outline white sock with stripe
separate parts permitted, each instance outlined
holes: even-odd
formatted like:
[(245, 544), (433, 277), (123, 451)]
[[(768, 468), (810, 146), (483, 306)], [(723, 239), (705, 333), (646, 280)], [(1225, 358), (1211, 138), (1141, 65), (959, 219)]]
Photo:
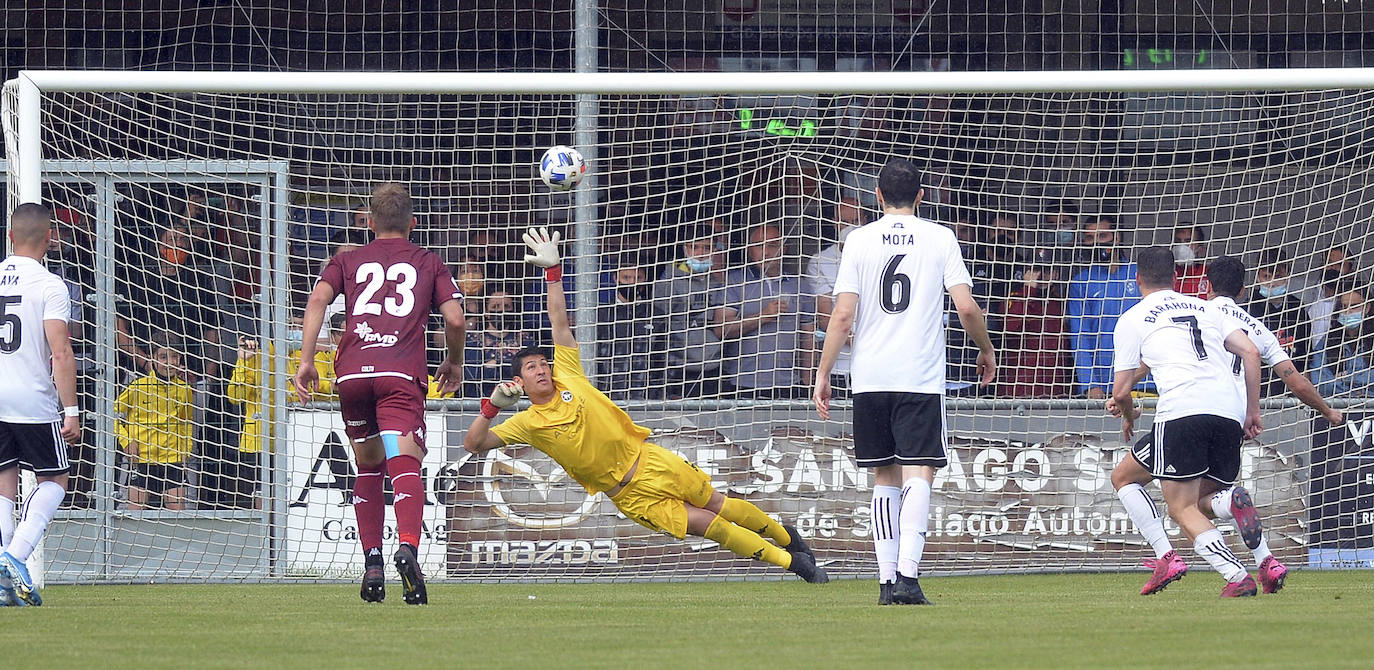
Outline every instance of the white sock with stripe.
[(15, 501), (9, 497), (0, 496), (0, 551), (3, 551), (8, 544), (12, 541), (15, 529)]
[(1211, 567), (1221, 574), (1229, 582), (1239, 582), (1248, 575), (1245, 566), (1231, 551), (1227, 546), (1220, 532), (1214, 528), (1197, 536), (1194, 545), (1195, 551), (1207, 561)]
[(14, 538), (5, 550), (16, 559), (22, 561), (27, 560), (37, 543), (43, 535), (65, 496), (65, 489), (54, 481), (42, 481), (27, 498), (24, 507), (23, 519), (14, 532)]
[(900, 544), (897, 570), (901, 575), (914, 578), (918, 576), (918, 567), (924, 548), (929, 522), (929, 511), (931, 492), (930, 483), (919, 477), (914, 477), (904, 482), (901, 497), (900, 522)]
[(901, 503), (901, 490), (897, 487), (877, 485), (873, 487), (872, 504), (872, 522), (875, 551), (879, 568), (879, 580), (885, 583), (894, 583), (896, 579), (899, 550), (899, 533), (898, 522)]
[(1117, 490), (1117, 495), (1137, 529), (1154, 551), (1156, 558), (1160, 558), (1173, 549), (1167, 536), (1159, 510), (1152, 497), (1140, 484), (1130, 483)]

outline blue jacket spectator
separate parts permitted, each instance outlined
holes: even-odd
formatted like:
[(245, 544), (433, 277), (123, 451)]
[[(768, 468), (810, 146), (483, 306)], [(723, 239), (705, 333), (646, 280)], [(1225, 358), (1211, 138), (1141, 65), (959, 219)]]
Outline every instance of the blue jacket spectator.
[(1105, 398), (1110, 392), (1113, 381), (1113, 331), (1119, 316), (1140, 300), (1135, 264), (1121, 262), (1113, 219), (1100, 217), (1083, 226), (1083, 241), (1092, 253), (1092, 264), (1073, 278), (1070, 284), (1067, 311), (1070, 340), (1074, 350), (1074, 361), (1077, 393), (1095, 399)]

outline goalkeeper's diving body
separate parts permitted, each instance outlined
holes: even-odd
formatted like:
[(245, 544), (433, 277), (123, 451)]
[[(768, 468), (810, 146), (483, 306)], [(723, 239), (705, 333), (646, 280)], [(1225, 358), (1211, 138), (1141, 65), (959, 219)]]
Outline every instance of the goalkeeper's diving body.
[[(651, 431), (634, 423), (628, 414), (592, 385), (582, 370), (578, 346), (569, 325), (561, 272), (557, 232), (551, 238), (545, 229), (531, 229), (523, 238), (532, 251), (524, 260), (546, 269), (547, 305), (554, 341), (553, 361), (539, 348), (526, 348), (512, 355), (512, 380), (498, 385), (465, 435), (464, 448), (477, 454), (509, 444), (528, 444), (547, 454), (591, 494), (605, 493), (628, 518), (646, 527), (682, 539), (688, 534), (702, 536), (738, 555), (778, 565), (813, 583), (826, 583), (829, 577), (815, 562), (814, 555), (794, 528), (783, 525), (748, 501), (726, 497), (712, 488), (709, 477), (692, 463), (646, 440)], [(493, 427), (492, 421), (501, 410), (513, 407), (523, 392), (533, 404)]]

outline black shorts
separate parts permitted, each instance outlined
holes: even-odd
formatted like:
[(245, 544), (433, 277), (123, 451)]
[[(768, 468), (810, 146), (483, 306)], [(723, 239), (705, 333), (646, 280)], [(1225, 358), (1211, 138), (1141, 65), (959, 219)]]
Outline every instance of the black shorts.
[(67, 473), (70, 468), (66, 444), (60, 436), (61, 424), (57, 422), (45, 423), (17, 423), (0, 421), (0, 470), (5, 470), (16, 465), (42, 476), (53, 476)]
[(943, 395), (901, 392), (866, 392), (853, 394), (853, 420), (856, 464), (862, 467), (878, 467), (892, 464), (942, 467), (947, 466)]
[(161, 495), (168, 491), (186, 486), (187, 480), (187, 474), (184, 465), (180, 463), (142, 463), (135, 465), (128, 484), (131, 487), (144, 489), (153, 494)]
[(1240, 461), (1240, 445), (1244, 436), (1242, 426), (1233, 419), (1203, 414), (1182, 417), (1155, 423), (1152, 431), (1143, 435), (1133, 448), (1132, 455), (1155, 479), (1186, 480), (1204, 476), (1224, 484), (1233, 484), (1238, 476)]

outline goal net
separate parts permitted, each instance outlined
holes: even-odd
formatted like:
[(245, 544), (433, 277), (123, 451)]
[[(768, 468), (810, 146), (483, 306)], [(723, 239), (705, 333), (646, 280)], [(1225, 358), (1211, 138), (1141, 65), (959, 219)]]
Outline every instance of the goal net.
[[(949, 464), (935, 479), (924, 572), (1129, 570), (1151, 554), (1115, 498), (1108, 473), (1130, 450), (1096, 396), (1110, 384), (1110, 326), (1133, 301), (1133, 254), (1150, 245), (1174, 246), (1182, 291), (1206, 294), (1206, 263), (1235, 255), (1251, 270), (1239, 302), (1272, 328), (1291, 357), (1348, 416), (1343, 426), (1326, 425), (1265, 372), (1265, 433), (1243, 446), (1242, 480), (1261, 508), (1272, 551), (1291, 566), (1369, 566), (1374, 558), (1368, 396), (1374, 358), (1365, 253), (1372, 205), (1368, 75), (1323, 69), (1322, 89), (1304, 89), (1290, 70), (1247, 84), (1243, 73), (1029, 73), (955, 75), (938, 59), (922, 62), (928, 74), (702, 75), (388, 75), (274, 75), (183, 73), (31, 73), (4, 88), (9, 207), (39, 197), (54, 209), (58, 236), (48, 262), (71, 286), (86, 432), (72, 452), (72, 495), (45, 542), (49, 581), (350, 579), (362, 571), (350, 501), (354, 471), (337, 408), (327, 388), (306, 406), (288, 396), (304, 299), (330, 255), (370, 240), (363, 207), (374, 185), (396, 180), (412, 192), (419, 222), (412, 239), (446, 259), (466, 296), (465, 378), (458, 396), (430, 401), (423, 566), (436, 579), (776, 579), (782, 571), (735, 558), (703, 539), (672, 540), (626, 520), (604, 496), (589, 496), (539, 451), (519, 445), (472, 457), (460, 448), (465, 428), (519, 347), (549, 343), (540, 274), (522, 262), (521, 232), (534, 225), (562, 231), (571, 308), (587, 374), (662, 445), (702, 467), (719, 491), (748, 499), (802, 532), (832, 576), (873, 574), (869, 473), (855, 466), (843, 362), (834, 418), (821, 422), (806, 398), (825, 329), (839, 246), (848, 228), (877, 217), (876, 173), (892, 157), (912, 158), (926, 171), (920, 215), (956, 230), (1002, 364), (993, 386), (976, 384), (973, 348), (954, 317), (946, 328)], [(571, 193), (553, 193), (538, 180), (537, 159), (554, 144), (575, 145), (590, 161), (589, 179)], [(428, 344), (431, 366), (443, 355), (438, 334)], [(723, 57), (713, 69), (745, 69)], [(387, 550), (396, 544), (389, 507)]]

